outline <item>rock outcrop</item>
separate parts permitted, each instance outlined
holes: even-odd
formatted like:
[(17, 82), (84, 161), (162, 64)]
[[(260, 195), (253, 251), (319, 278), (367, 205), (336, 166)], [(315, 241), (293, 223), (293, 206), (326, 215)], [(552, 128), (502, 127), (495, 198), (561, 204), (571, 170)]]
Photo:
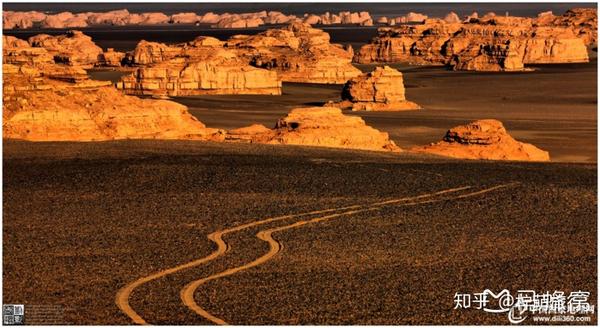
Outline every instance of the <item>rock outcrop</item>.
[(112, 48), (108, 48), (106, 51), (99, 55), (98, 61), (97, 65), (105, 67), (121, 67), (126, 56), (127, 55), (123, 52), (116, 51)]
[(79, 31), (69, 31), (63, 35), (52, 36), (45, 34), (39, 34), (29, 38), (27, 41), (11, 36), (3, 36), (3, 53), (4, 57), (3, 62), (13, 64), (28, 64), (32, 65), (54, 63), (87, 68), (95, 66), (120, 67), (125, 56), (125, 53), (115, 51), (111, 47), (105, 52), (90, 39), (92, 38)]
[(473, 122), (466, 125), (454, 127), (448, 131), (442, 141), (427, 146), (423, 146), (412, 148), (411, 151), (421, 153), (426, 153), (449, 157), (467, 159), (494, 160), (537, 161), (550, 161), (549, 153), (538, 148), (530, 144), (517, 141), (508, 134), (502, 123), (496, 120), (487, 119)]
[(3, 36), (3, 63), (19, 65), (28, 64), (34, 66), (54, 63), (54, 58), (46, 49), (42, 48), (31, 47), (27, 41), (10, 36)]
[(28, 42), (32, 47), (43, 48), (47, 50), (54, 58), (55, 62), (64, 64), (89, 67), (93, 66), (99, 61), (99, 56), (103, 53), (102, 49), (95, 44), (90, 37), (79, 31), (70, 31), (65, 35), (52, 36), (45, 34), (40, 34), (29, 38)]
[(597, 8), (575, 8), (570, 10), (569, 10), (560, 16), (555, 16), (550, 12), (538, 16), (534, 23), (539, 26), (557, 26), (566, 27), (572, 29), (578, 37), (582, 38), (586, 44), (586, 45), (591, 46), (597, 45), (598, 24), (597, 19)]
[(256, 68), (239, 61), (234, 55), (227, 58), (228, 51), (222, 50), (222, 52), (213, 53), (212, 57), (197, 61), (191, 61), (187, 58), (181, 57), (174, 58), (151, 66), (138, 68), (131, 75), (123, 77), (116, 86), (128, 94), (140, 95), (165, 96), (178, 96), (216, 94), (256, 94), (277, 95), (281, 94), (281, 83), (275, 72)]
[(236, 35), (224, 42), (211, 37), (199, 37), (188, 43), (172, 45), (143, 41), (139, 43), (132, 55), (132, 66), (143, 66), (154, 65), (180, 57), (188, 58), (188, 62), (206, 61), (208, 57), (214, 57), (218, 54), (224, 54), (231, 59), (237, 58), (239, 62), (235, 65), (250, 65), (254, 67), (276, 72), (278, 79), (287, 82), (318, 83), (326, 83), (341, 84), (362, 73), (351, 64), (353, 52), (339, 45), (329, 43), (329, 34), (301, 23), (294, 23), (280, 29), (271, 29), (255, 35)]
[[(189, 114), (185, 106), (169, 101), (145, 99), (124, 95), (105, 82), (88, 80), (83, 70), (68, 66), (53, 65), (45, 67), (46, 71), (40, 71), (34, 67), (3, 64), (3, 138), (34, 141), (88, 141), (126, 139), (178, 139), (223, 140), (223, 134), (219, 130), (209, 129)], [(74, 69), (79, 74), (61, 76), (55, 72), (73, 73)]]
[(555, 25), (541, 26), (530, 18), (496, 16), (492, 14), (487, 14), (481, 18), (470, 17), (467, 23), (456, 23), (454, 18), (449, 19), (450, 23), (443, 20), (428, 20), (422, 25), (408, 25), (392, 28), (379, 28), (377, 36), (355, 54), (354, 61), (361, 63), (383, 63), (406, 62), (414, 64), (439, 65), (446, 65), (451, 68), (457, 70), (506, 71), (523, 70), (527, 64), (587, 62), (589, 59), (584, 39), (578, 36), (573, 28)]
[(406, 100), (402, 73), (385, 65), (384, 67), (376, 67), (374, 71), (359, 76), (351, 79), (345, 84), (342, 93), (342, 101), (330, 105), (344, 109), (348, 108), (354, 111), (366, 110), (367, 111), (397, 111), (418, 109), (421, 107), (413, 102)]
[(246, 59), (251, 65), (270, 70), (276, 71), (281, 80), (286, 82), (319, 83), (339, 84), (344, 83), (350, 78), (358, 76), (361, 72), (351, 64), (353, 54), (337, 44), (331, 44), (329, 34), (321, 30), (313, 28), (306, 24), (294, 23), (280, 29), (271, 29), (253, 36), (235, 36), (226, 41), (225, 46), (229, 48), (238, 49), (238, 54)]
[(340, 109), (331, 107), (310, 107), (293, 109), (286, 117), (279, 120), (273, 129), (269, 129), (261, 125), (254, 125), (244, 128), (229, 131), (226, 137), (227, 141), (248, 142), (274, 144), (295, 145), (355, 149), (381, 151), (401, 151), (389, 138), (388, 134), (367, 126), (361, 117), (343, 115)]
[(352, 12), (346, 11), (335, 14), (328, 13), (322, 14), (306, 14), (301, 17), (293, 15), (287, 15), (277, 11), (266, 11), (247, 13), (229, 13), (217, 14), (210, 12), (201, 15), (191, 12), (178, 13), (171, 15), (157, 12), (137, 13), (130, 13), (127, 9), (104, 12), (93, 12), (77, 13), (65, 12), (50, 14), (34, 11), (25, 12), (3, 11), (4, 29), (29, 29), (35, 25), (45, 28), (78, 28), (92, 26), (156, 25), (163, 24), (210, 24), (216, 28), (247, 28), (256, 27), (267, 24), (286, 24), (296, 22), (302, 22), (310, 24), (330, 25), (337, 24), (351, 24), (369, 26), (373, 24), (373, 20), (368, 12)]

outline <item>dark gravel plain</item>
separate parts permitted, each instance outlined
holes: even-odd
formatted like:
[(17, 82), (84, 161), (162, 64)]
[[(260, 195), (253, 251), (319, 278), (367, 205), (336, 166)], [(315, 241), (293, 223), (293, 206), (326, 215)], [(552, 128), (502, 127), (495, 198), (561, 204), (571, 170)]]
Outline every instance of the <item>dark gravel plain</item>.
[[(36, 143), (4, 141), (3, 182), (3, 303), (63, 305), (65, 324), (128, 324), (132, 321), (115, 306), (115, 294), (125, 284), (163, 269), (204, 257), (216, 248), (205, 236), (216, 230), (279, 215), (376, 202), (463, 186), (478, 190), (515, 181), (517, 185), (473, 197), (406, 206), (392, 206), (312, 224), (273, 234), (284, 247), (272, 260), (254, 268), (205, 284), (196, 293), (197, 304), (232, 324), (509, 324), (505, 315), (472, 310), (453, 310), (454, 294), (506, 289), (592, 291), (592, 303), (597, 304), (597, 164), (490, 162), (462, 161), (409, 155), (278, 146), (175, 141), (128, 141), (93, 143)], [(268, 251), (268, 244), (255, 238), (257, 231), (283, 225), (280, 221), (226, 236), (231, 252), (211, 263), (155, 280), (133, 291), (130, 305), (151, 324), (210, 324), (181, 304), (178, 291), (191, 281), (255, 259)]]

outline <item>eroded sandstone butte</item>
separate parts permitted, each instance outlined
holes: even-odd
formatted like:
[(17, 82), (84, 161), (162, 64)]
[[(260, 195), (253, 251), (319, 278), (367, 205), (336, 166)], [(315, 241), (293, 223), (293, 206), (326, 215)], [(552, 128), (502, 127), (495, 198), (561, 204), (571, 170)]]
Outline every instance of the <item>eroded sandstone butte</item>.
[(174, 96), (216, 94), (256, 94), (277, 95), (281, 94), (281, 83), (275, 72), (250, 66), (245, 62), (239, 59), (235, 53), (229, 50), (217, 47), (207, 51), (198, 52), (195, 57), (185, 56), (174, 56), (170, 59), (158, 61), (151, 65), (138, 68), (130, 75), (122, 77), (121, 81), (117, 83), (117, 87), (128, 94), (160, 96)]
[(126, 54), (109, 49), (106, 53), (90, 39), (92, 38), (79, 31), (68, 31), (66, 34), (54, 36), (43, 34), (39, 34), (31, 37), (27, 40), (22, 40), (12, 36), (3, 36), (3, 47), (4, 63), (19, 64), (55, 63), (88, 68), (95, 66), (104, 66), (121, 67), (120, 61)]
[(496, 120), (489, 119), (472, 122), (466, 125), (458, 126), (451, 129), (447, 132), (442, 141), (426, 146), (413, 147), (410, 151), (421, 153), (426, 153), (449, 157), (465, 159), (490, 160), (542, 161), (549, 161), (550, 157), (548, 152), (540, 149), (530, 144), (517, 141), (509, 135), (501, 122)]
[(64, 64), (91, 67), (95, 65), (98, 61), (100, 56), (104, 51), (93, 42), (91, 38), (79, 31), (68, 31), (65, 35), (51, 36), (46, 34), (42, 34), (31, 37), (28, 41), (31, 46), (46, 49), (54, 58), (55, 62)]
[(124, 95), (106, 82), (88, 80), (84, 70), (74, 67), (50, 64), (41, 71), (35, 66), (3, 64), (3, 138), (36, 141), (91, 141), (125, 139), (183, 139), (216, 140), (222, 139), (223, 135), (219, 130), (207, 128), (190, 114), (185, 106), (169, 101), (145, 99)]
[(178, 57), (188, 58), (190, 63), (202, 60), (210, 53), (217, 53), (228, 52), (231, 56), (235, 55), (239, 60), (254, 67), (276, 72), (279, 80), (287, 82), (343, 84), (352, 77), (358, 76), (361, 72), (351, 64), (353, 52), (337, 44), (331, 44), (329, 34), (301, 23), (294, 23), (279, 29), (270, 29), (256, 35), (236, 35), (225, 41), (209, 37), (200, 37), (190, 42), (173, 45), (142, 41), (137, 46), (131, 57), (131, 64), (135, 66), (144, 66), (156, 64)]
[(397, 111), (418, 109), (422, 107), (413, 102), (406, 100), (405, 95), (405, 91), (402, 73), (388, 66), (376, 67), (372, 72), (366, 73), (351, 79), (344, 85), (341, 96), (343, 101), (329, 104), (344, 109), (351, 109), (354, 111)]
[(585, 40), (576, 29), (566, 26), (548, 23), (544, 25), (530, 18), (496, 16), (492, 14), (487, 14), (481, 18), (471, 18), (465, 23), (449, 23), (443, 20), (427, 20), (423, 25), (408, 25), (391, 28), (379, 28), (377, 36), (355, 54), (354, 60), (359, 63), (382, 63), (405, 62), (416, 64), (446, 65), (455, 70), (501, 71), (523, 70), (525, 64), (589, 62)]
[(226, 137), (226, 141), (231, 141), (274, 144), (311, 146), (354, 149), (381, 151), (401, 151), (385, 132), (381, 132), (365, 124), (364, 120), (360, 117), (343, 115), (339, 108), (329, 107), (294, 108), (286, 117), (279, 120), (273, 129), (269, 129), (261, 125), (254, 125), (229, 131)]

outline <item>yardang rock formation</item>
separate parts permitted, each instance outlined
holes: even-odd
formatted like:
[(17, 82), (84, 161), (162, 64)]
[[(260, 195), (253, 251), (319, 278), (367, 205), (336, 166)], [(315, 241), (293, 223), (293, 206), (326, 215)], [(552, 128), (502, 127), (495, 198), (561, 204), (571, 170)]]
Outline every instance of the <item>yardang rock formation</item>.
[(313, 146), (381, 151), (401, 151), (385, 132), (381, 132), (367, 125), (360, 117), (343, 115), (339, 108), (327, 107), (309, 107), (307, 108), (297, 108), (292, 110), (287, 117), (280, 119), (276, 124), (274, 129), (269, 129), (261, 125), (254, 125), (229, 131), (225, 139), (231, 141), (276, 144)]
[(453, 128), (448, 131), (442, 141), (426, 146), (413, 147), (410, 151), (421, 153), (428, 153), (442, 156), (465, 159), (496, 160), (537, 161), (550, 161), (549, 153), (538, 148), (531, 144), (519, 142), (509, 135), (501, 122), (496, 120), (488, 119), (473, 122), (466, 125), (458, 126)]
[(388, 66), (376, 67), (374, 71), (359, 76), (351, 79), (344, 85), (342, 92), (342, 101), (330, 105), (344, 109), (349, 108), (355, 111), (397, 111), (418, 109), (422, 107), (413, 102), (406, 100), (402, 73)]
[[(52, 64), (44, 66), (45, 71), (39, 71), (37, 67), (3, 64), (3, 138), (20, 139), (32, 141), (94, 141), (124, 139), (179, 139), (220, 140), (223, 135), (219, 130), (207, 128), (190, 114), (185, 106), (169, 101), (145, 99), (124, 95), (107, 82), (88, 80), (85, 71), (75, 68), (65, 68)], [(64, 73), (57, 78), (49, 69)], [(72, 74), (70, 78), (66, 78), (68, 72)]]
[[(516, 17), (505, 17), (488, 14), (481, 18), (471, 18), (465, 23), (450, 23), (439, 19), (427, 20), (421, 25), (408, 25), (392, 28), (379, 28), (377, 36), (355, 54), (354, 60), (359, 63), (378, 63), (406, 62), (415, 64), (446, 65), (455, 70), (502, 71), (523, 70), (526, 64), (587, 62), (589, 60), (586, 45), (586, 40), (594, 37), (589, 26), (593, 26), (593, 19), (586, 19), (583, 26), (575, 27), (560, 20), (547, 20)], [(590, 16), (589, 10), (580, 15)], [(566, 22), (573, 21), (572, 17)]]

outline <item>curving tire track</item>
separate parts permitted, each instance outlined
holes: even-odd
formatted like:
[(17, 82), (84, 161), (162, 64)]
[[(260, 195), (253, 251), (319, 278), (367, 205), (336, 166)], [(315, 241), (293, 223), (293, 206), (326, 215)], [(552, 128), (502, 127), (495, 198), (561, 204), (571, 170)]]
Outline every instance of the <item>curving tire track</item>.
[[(384, 205), (419, 199), (465, 190), (472, 188), (471, 186), (464, 186), (462, 187), (452, 188), (412, 197), (406, 197), (364, 205), (354, 205), (287, 215), (269, 218), (244, 224), (230, 228), (214, 232), (206, 237), (217, 245), (217, 249), (205, 257), (142, 277), (126, 285), (117, 292), (115, 302), (119, 309), (131, 319), (136, 324), (140, 324), (144, 325), (149, 324), (131, 306), (129, 301), (134, 290), (144, 284), (181, 271), (199, 266), (214, 260), (228, 252), (229, 246), (224, 242), (223, 237), (228, 234), (265, 224), (304, 216), (328, 213), (339, 211), (363, 208), (373, 206)], [(211, 317), (210, 313), (204, 313), (202, 309), (198, 307), (194, 309), (199, 311), (207, 317)], [(193, 295), (189, 306), (194, 306)], [(212, 317), (215, 323), (221, 319)]]
[[(260, 257), (248, 263), (193, 281), (185, 286), (180, 293), (180, 297), (186, 306), (199, 315), (216, 324), (223, 325), (228, 324), (224, 320), (213, 315), (196, 303), (194, 295), (198, 288), (207, 282), (235, 274), (235, 273), (255, 267), (268, 261), (280, 252), (282, 248), (282, 244), (272, 237), (272, 233), (300, 227), (305, 225), (324, 221), (343, 216), (380, 209), (384, 206), (400, 202), (400, 200), (391, 200), (372, 204), (365, 208), (348, 211), (296, 222), (291, 224), (260, 231), (255, 235), (259, 239), (265, 241), (269, 244), (269, 251)], [(517, 185), (518, 183), (509, 183), (495, 186), (477, 191), (452, 197), (436, 199), (431, 199), (419, 201), (419, 199), (450, 192), (447, 190), (441, 191), (436, 193), (404, 198), (401, 200), (413, 200), (413, 202), (399, 204), (398, 206), (409, 206), (448, 201), (472, 197), (490, 192), (496, 190)], [(468, 189), (471, 187), (463, 187), (454, 189), (459, 189), (461, 190)]]

